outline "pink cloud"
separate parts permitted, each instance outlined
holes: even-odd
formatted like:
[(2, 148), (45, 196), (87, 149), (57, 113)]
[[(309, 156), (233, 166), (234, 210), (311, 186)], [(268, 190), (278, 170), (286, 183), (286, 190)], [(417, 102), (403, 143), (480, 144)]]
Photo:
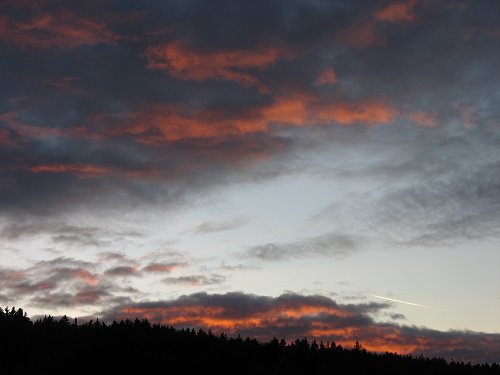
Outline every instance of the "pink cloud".
[(331, 84), (335, 84), (337, 79), (335, 70), (333, 68), (329, 67), (323, 71), (318, 77), (315, 82), (316, 84), (320, 85)]
[(255, 69), (262, 70), (282, 59), (287, 59), (291, 57), (291, 53), (282, 48), (271, 46), (259, 46), (254, 49), (246, 50), (206, 51), (199, 51), (188, 47), (179, 41), (150, 47), (145, 52), (148, 62), (146, 66), (150, 69), (167, 71), (173, 77), (188, 80), (203, 81), (209, 79), (224, 79), (240, 83), (247, 86), (258, 84), (257, 78), (250, 71)]
[(94, 20), (82, 17), (70, 11), (62, 10), (56, 13), (52, 12), (48, 12), (42, 13), (25, 21), (15, 21), (5, 17), (0, 17), (0, 39), (7, 43), (23, 47), (36, 48), (72, 48), (84, 45), (94, 45), (115, 43), (120, 37), (111, 31), (104, 23)]
[(409, 22), (415, 19), (415, 15), (413, 9), (416, 4), (416, 0), (407, 0), (409, 1), (391, 2), (388, 5), (374, 13), (374, 18), (378, 21), (392, 22), (396, 23), (403, 22)]

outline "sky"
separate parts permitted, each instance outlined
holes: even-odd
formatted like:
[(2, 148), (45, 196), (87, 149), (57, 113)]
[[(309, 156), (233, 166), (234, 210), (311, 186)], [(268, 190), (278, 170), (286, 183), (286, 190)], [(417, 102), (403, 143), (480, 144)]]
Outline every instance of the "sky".
[(500, 362), (500, 83), (500, 3), (488, 1), (355, 1), (316, 0), (234, 1), (2, 0), (0, 12), (0, 306), (20, 306), (33, 316), (48, 314), (108, 320), (140, 317), (181, 327), (200, 327), (263, 339), (308, 337), (350, 346), (357, 340), (369, 350), (435, 355), (475, 362)]

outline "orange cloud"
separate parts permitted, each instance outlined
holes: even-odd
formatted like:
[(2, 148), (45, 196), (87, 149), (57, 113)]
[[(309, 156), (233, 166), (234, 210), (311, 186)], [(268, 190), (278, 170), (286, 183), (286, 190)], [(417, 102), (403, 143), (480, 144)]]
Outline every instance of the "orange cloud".
[(326, 108), (319, 110), (318, 115), (320, 119), (331, 121), (344, 125), (348, 125), (359, 122), (369, 124), (386, 124), (393, 120), (398, 115), (398, 111), (394, 108), (388, 105), (375, 102), (361, 102), (359, 103), (346, 103), (334, 104)]
[(496, 356), (500, 347), (500, 335), (469, 332), (443, 332), (422, 328), (402, 326), (391, 323), (378, 323), (369, 316), (388, 307), (382, 304), (341, 305), (328, 298), (320, 296), (303, 296), (292, 294), (286, 294), (275, 298), (235, 293), (209, 295), (205, 293), (197, 293), (166, 302), (152, 302), (119, 307), (109, 312), (103, 319), (108, 320), (133, 319), (137, 317), (178, 327), (192, 327), (208, 329), (233, 335), (239, 334), (252, 336), (262, 340), (268, 340), (273, 337), (284, 338), (289, 342), (299, 337), (334, 342), (350, 348), (357, 339), (370, 351), (408, 353), (447, 356), (455, 359), (468, 360), (479, 360), (477, 352), (486, 360)]
[(330, 67), (329, 67), (324, 71), (322, 72), (316, 80), (315, 83), (318, 85), (331, 84), (335, 84), (336, 82), (336, 73), (334, 69)]
[(60, 11), (56, 13), (47, 12), (26, 21), (14, 21), (4, 17), (0, 17), (0, 39), (7, 43), (24, 47), (37, 48), (50, 48), (54, 47), (65, 48), (72, 48), (83, 45), (90, 45), (107, 44), (116, 42), (119, 38), (116, 34), (109, 30), (105, 24), (90, 19), (84, 18), (76, 14), (69, 11)]
[(413, 13), (413, 9), (416, 4), (416, 0), (407, 0), (409, 1), (397, 2), (393, 2), (383, 8), (379, 10), (374, 13), (374, 17), (377, 21), (394, 22), (396, 23), (401, 22), (407, 22), (411, 21), (415, 18), (415, 14)]
[(285, 321), (300, 319), (306, 317), (316, 316), (320, 314), (330, 314), (347, 317), (348, 315), (343, 311), (333, 307), (323, 306), (318, 304), (304, 305), (301, 304), (291, 305), (282, 305), (255, 312), (250, 311), (246, 314), (235, 314), (228, 308), (217, 306), (218, 307), (199, 305), (162, 307), (152, 308), (125, 307), (120, 311), (120, 316), (127, 317), (145, 316), (149, 319), (171, 325), (185, 325), (210, 327), (210, 328), (228, 332), (236, 332), (241, 329), (260, 328), (264, 326), (273, 326), (283, 325)]
[(30, 171), (34, 173), (67, 173), (74, 174), (79, 176), (98, 175), (108, 173), (109, 169), (104, 167), (90, 164), (62, 164), (43, 164), (30, 167), (26, 168)]
[(190, 49), (180, 42), (176, 41), (167, 44), (150, 47), (146, 50), (147, 68), (168, 71), (171, 76), (180, 79), (201, 81), (216, 78), (237, 82), (247, 86), (257, 84), (257, 78), (247, 70), (263, 69), (275, 63), (281, 59), (291, 58), (292, 54), (281, 48), (261, 46), (253, 50), (237, 50), (206, 52)]
[(408, 1), (391, 2), (383, 8), (378, 10), (368, 19), (360, 20), (355, 22), (336, 35), (335, 39), (338, 43), (345, 44), (359, 48), (363, 48), (386, 44), (386, 38), (382, 30), (377, 28), (378, 22), (391, 22), (395, 23), (410, 22), (416, 17), (413, 9), (416, 4), (416, 0), (406, 0)]
[[(262, 128), (267, 129), (272, 124), (285, 124), (298, 126), (309, 125), (308, 123), (311, 118), (310, 108), (309, 105), (314, 99), (314, 98), (299, 94), (295, 94), (288, 97), (278, 97), (269, 105), (258, 109), (254, 111), (256, 120), (249, 123), (252, 124), (257, 123), (256, 129)], [(251, 130), (252, 126), (246, 126)]]
[(84, 269), (73, 269), (72, 268), (71, 273), (75, 278), (78, 278), (82, 280), (87, 284), (91, 286), (96, 286), (99, 281), (99, 277), (95, 275)]
[[(139, 142), (147, 144), (155, 144), (165, 142), (173, 142), (196, 139), (210, 139), (220, 141), (255, 133), (267, 132), (272, 126), (277, 125), (293, 127), (304, 127), (334, 123), (345, 125), (356, 123), (363, 123), (368, 125), (389, 123), (398, 115), (398, 111), (389, 105), (367, 100), (357, 102), (321, 103), (318, 98), (301, 94), (296, 94), (286, 97), (277, 97), (269, 104), (259, 107), (250, 108), (237, 114), (229, 115), (226, 111), (204, 110), (194, 113), (189, 113), (182, 108), (171, 105), (149, 105), (136, 112), (118, 120), (119, 124), (106, 132), (105, 136), (131, 135)], [(102, 117), (98, 122), (112, 122)]]

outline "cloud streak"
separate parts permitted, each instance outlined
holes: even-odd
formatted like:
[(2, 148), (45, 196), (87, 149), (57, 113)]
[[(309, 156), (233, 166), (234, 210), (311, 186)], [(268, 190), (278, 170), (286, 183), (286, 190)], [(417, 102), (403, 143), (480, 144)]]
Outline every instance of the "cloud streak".
[(348, 235), (335, 233), (328, 234), (292, 243), (270, 243), (262, 245), (258, 245), (251, 248), (245, 254), (248, 258), (253, 258), (265, 261), (278, 261), (309, 257), (310, 256), (329, 256), (339, 258), (343, 258), (351, 254), (357, 250), (359, 245), (359, 239)]
[(192, 230), (193, 233), (198, 234), (205, 234), (224, 231), (232, 230), (237, 229), (243, 226), (249, 222), (249, 218), (239, 217), (234, 219), (219, 221), (207, 221), (202, 223)]
[(87, 45), (89, 46), (114, 43), (119, 39), (118, 35), (109, 30), (106, 25), (98, 21), (83, 17), (73, 12), (65, 10), (60, 10), (56, 12), (45, 12), (23, 20), (17, 21), (5, 16), (0, 18), (0, 37), (3, 42), (26, 48), (39, 48), (43, 49), (52, 48), (60, 48), (67, 49)]
[(375, 295), (372, 295), (373, 297), (389, 301), (400, 303), (412, 306), (423, 307), (429, 307), (427, 306), (415, 303), (392, 298)]
[(193, 50), (178, 41), (174, 41), (167, 44), (150, 47), (146, 50), (147, 66), (150, 69), (165, 70), (175, 78), (201, 81), (209, 79), (225, 79), (245, 85), (254, 85), (258, 83), (257, 78), (247, 71), (253, 69), (264, 69), (282, 59), (289, 59), (292, 55), (284, 50), (273, 46), (259, 47), (254, 50), (238, 50), (202, 52)]
[(195, 287), (207, 285), (219, 284), (223, 283), (226, 279), (224, 276), (216, 274), (212, 274), (207, 276), (203, 275), (194, 275), (174, 277), (169, 277), (162, 279), (162, 282), (169, 285), (186, 285), (191, 287)]

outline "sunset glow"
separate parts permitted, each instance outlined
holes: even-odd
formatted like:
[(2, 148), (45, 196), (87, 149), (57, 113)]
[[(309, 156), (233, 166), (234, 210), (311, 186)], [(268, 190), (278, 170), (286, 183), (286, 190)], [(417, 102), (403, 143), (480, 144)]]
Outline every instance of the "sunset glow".
[(206, 1), (178, 0), (164, 2), (9, 0), (0, 1), (0, 307), (22, 307), (32, 317), (51, 315), (106, 321), (141, 318), (177, 327), (193, 327), (268, 340), (274, 337), (290, 342), (305, 337), (350, 347), (358, 340), (368, 350), (432, 355), (475, 362), (500, 362), (500, 205), (500, 92), (498, 88), (500, 3), (479, 0), (447, 1), (406, 0), (354, 1)]

